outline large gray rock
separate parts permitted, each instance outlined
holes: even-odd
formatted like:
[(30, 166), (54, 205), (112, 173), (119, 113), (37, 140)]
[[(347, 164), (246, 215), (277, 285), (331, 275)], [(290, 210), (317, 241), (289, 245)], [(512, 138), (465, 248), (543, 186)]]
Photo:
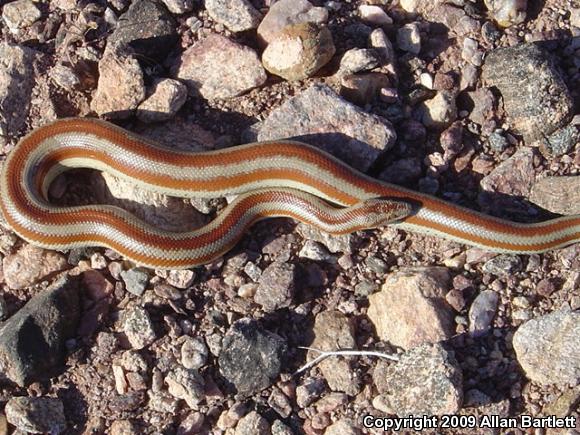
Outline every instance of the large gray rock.
[(482, 71), (482, 78), (488, 85), (496, 87), (500, 92), (503, 98), (504, 106), (514, 130), (523, 135), (526, 142), (531, 143), (549, 135), (569, 122), (574, 114), (574, 104), (569, 91), (550, 54), (538, 44), (531, 43), (510, 47), (497, 49), (488, 53)]
[(132, 2), (127, 11), (119, 17), (118, 26), (108, 39), (108, 44), (124, 46), (128, 45), (144, 58), (160, 61), (164, 59), (179, 39), (177, 32), (177, 23), (164, 4), (156, 0), (137, 0)]
[(282, 337), (265, 330), (255, 321), (248, 319), (243, 319), (234, 323), (223, 339), (222, 346), (218, 361), (221, 374), (235, 386), (239, 393), (246, 394), (252, 394), (270, 386), (279, 375), (283, 362), (283, 357), (287, 348), (286, 344)]
[(22, 308), (0, 327), (0, 366), (4, 374), (11, 380), (21, 386), (25, 386), (33, 381), (46, 378), (56, 373), (64, 361), (65, 353), (65, 341), (75, 335), (80, 313), (78, 291), (76, 281), (64, 276), (54, 283), (50, 288), (35, 296)]
[(270, 113), (269, 117), (255, 128), (258, 140), (265, 141), (286, 138), (292, 138), (316, 145), (343, 160), (359, 170), (366, 171), (379, 156), (383, 152), (391, 148), (395, 144), (396, 134), (389, 121), (376, 115), (371, 115), (340, 97), (329, 86), (317, 84), (288, 100), (281, 106)]

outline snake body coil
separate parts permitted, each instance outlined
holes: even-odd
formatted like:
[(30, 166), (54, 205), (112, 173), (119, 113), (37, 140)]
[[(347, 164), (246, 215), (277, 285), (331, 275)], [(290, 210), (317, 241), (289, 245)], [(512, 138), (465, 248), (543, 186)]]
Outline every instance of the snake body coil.
[[(336, 234), (380, 226), (392, 222), (398, 228), (434, 235), (498, 252), (529, 253), (546, 251), (580, 241), (580, 216), (563, 217), (536, 224), (521, 224), (495, 218), (419, 193), (370, 178), (322, 151), (303, 143), (282, 141), (249, 144), (222, 150), (194, 154), (164, 149), (105, 121), (85, 119), (65, 119), (42, 127), (23, 138), (6, 159), (0, 178), (0, 207), (7, 222), (17, 234), (31, 243), (48, 248), (61, 249), (84, 246), (106, 246), (141, 264), (157, 268), (184, 268), (206, 263), (223, 254), (237, 242), (249, 225), (262, 218), (273, 216), (289, 216)], [(102, 205), (70, 207), (58, 207), (47, 202), (48, 187), (57, 175), (68, 168), (86, 167), (106, 171), (148, 189), (179, 197), (216, 197), (234, 194), (240, 195), (214, 222), (194, 232), (178, 233), (165, 232), (144, 223), (117, 207)], [(346, 209), (334, 208), (319, 198)]]

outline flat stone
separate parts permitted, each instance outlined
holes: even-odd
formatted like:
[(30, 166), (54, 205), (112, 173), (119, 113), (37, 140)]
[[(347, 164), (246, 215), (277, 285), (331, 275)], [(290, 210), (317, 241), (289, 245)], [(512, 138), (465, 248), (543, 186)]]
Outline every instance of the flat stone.
[(280, 107), (272, 111), (267, 119), (258, 126), (257, 138), (261, 141), (274, 140), (282, 138), (292, 138), (316, 145), (347, 162), (352, 166), (363, 171), (367, 170), (383, 151), (388, 150), (394, 145), (396, 134), (390, 123), (384, 118), (368, 114), (356, 106), (347, 102), (334, 93), (330, 87), (316, 84), (312, 86), (298, 95), (289, 99)]
[(528, 378), (543, 385), (563, 385), (567, 384), (576, 385), (580, 380), (580, 346), (578, 346), (578, 338), (580, 334), (580, 313), (573, 311), (557, 311), (528, 321), (520, 326), (513, 336), (513, 345), (518, 363), (522, 366)]
[(388, 367), (386, 377), (386, 385), (389, 392), (383, 395), (393, 413), (400, 417), (412, 416), (454, 414), (461, 409), (463, 398), (463, 390), (462, 385), (463, 379), (462, 372), (453, 355), (447, 351), (439, 344), (423, 344), (403, 354), (398, 363)]
[(0, 365), (4, 374), (15, 383), (23, 387), (36, 380), (43, 380), (64, 368), (65, 346), (66, 340), (75, 336), (80, 314), (79, 300), (77, 282), (65, 277), (55, 282), (50, 288), (30, 299), (28, 303), (2, 325), (0, 329)]
[(172, 69), (173, 75), (187, 85), (190, 95), (199, 94), (207, 99), (223, 99), (232, 98), (261, 85), (266, 81), (267, 76), (255, 52), (251, 49), (220, 35), (212, 34), (197, 43), (185, 51)]
[(574, 176), (559, 176), (555, 177), (549, 177), (543, 178), (534, 183), (529, 197), (530, 201), (551, 212), (564, 215), (569, 215), (580, 214), (580, 177)]
[[(448, 271), (444, 268), (429, 267), (425, 268), (411, 268), (389, 275), (385, 281), (380, 292), (370, 295), (367, 315), (376, 327), (378, 337), (394, 345), (409, 349), (421, 344), (441, 341), (450, 338), (453, 332), (453, 314), (451, 308), (445, 301), (445, 296), (450, 287)], [(388, 311), (383, 307), (389, 307)]]

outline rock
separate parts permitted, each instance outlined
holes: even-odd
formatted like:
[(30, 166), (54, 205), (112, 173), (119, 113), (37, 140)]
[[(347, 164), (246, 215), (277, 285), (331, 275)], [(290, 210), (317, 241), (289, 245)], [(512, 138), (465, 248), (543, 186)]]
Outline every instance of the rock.
[(304, 258), (316, 261), (330, 261), (334, 258), (330, 254), (327, 249), (323, 244), (310, 240), (306, 240), (298, 255), (300, 258)]
[(555, 132), (547, 137), (539, 140), (539, 147), (543, 154), (550, 156), (561, 156), (570, 152), (580, 141), (580, 131), (576, 125), (569, 125), (555, 131)]
[(374, 5), (370, 5), (362, 4), (364, 5), (359, 5), (358, 10), (359, 14), (363, 21), (372, 24), (382, 26), (389, 25), (393, 23), (392, 19), (381, 7)]
[(327, 85), (313, 85), (305, 91), (287, 101), (280, 107), (272, 111), (267, 119), (259, 125), (257, 139), (263, 141), (284, 138), (295, 138), (321, 147), (326, 151), (340, 158), (359, 170), (366, 171), (384, 150), (390, 149), (394, 145), (396, 134), (391, 125), (386, 119), (373, 115), (369, 115), (354, 105), (347, 102), (338, 96)]
[(393, 46), (391, 42), (385, 33), (384, 30), (379, 28), (380, 29), (374, 29), (369, 36), (369, 43), (370, 45), (380, 57), (381, 63), (384, 65), (392, 64), (395, 60), (395, 55)]
[(520, 326), (513, 336), (513, 345), (517, 360), (530, 380), (545, 385), (562, 385), (566, 384), (577, 385), (580, 380), (580, 346), (578, 346), (578, 338), (580, 334), (580, 312), (574, 311), (558, 311), (530, 320)]
[(3, 267), (4, 279), (9, 288), (16, 289), (21, 289), (32, 285), (37, 282), (63, 270), (68, 267), (66, 259), (60, 254), (56, 252), (46, 250), (27, 244), (15, 253), (4, 257), (3, 262)]
[(255, 411), (252, 411), (242, 418), (240, 420), (236, 426), (235, 430), (234, 435), (271, 435), (270, 427), (268, 421)]
[(296, 388), (296, 402), (300, 408), (305, 408), (311, 404), (311, 403), (320, 398), (325, 389), (325, 384), (323, 380), (319, 378), (307, 378), (303, 383)]
[(534, 183), (530, 195), (529, 200), (543, 208), (557, 214), (568, 215), (580, 214), (580, 181), (578, 176), (559, 176), (557, 177), (549, 177), (543, 178)]
[(543, 415), (555, 415), (556, 417), (563, 418), (569, 415), (572, 411), (574, 407), (580, 399), (580, 385), (577, 385), (576, 387), (568, 389), (556, 398), (553, 402), (549, 403), (542, 408)]
[(442, 132), (440, 136), (440, 144), (444, 152), (444, 160), (449, 161), (455, 158), (463, 149), (463, 138), (464, 134), (463, 127), (461, 121), (456, 121), (450, 125), (447, 129)]
[(28, 433), (48, 433), (57, 435), (61, 433), (65, 430), (67, 425), (64, 413), (64, 406), (60, 399), (48, 397), (13, 397), (6, 404), (5, 410), (7, 421), (21, 431)]
[(380, 96), (383, 89), (389, 89), (391, 85), (389, 78), (384, 74), (377, 72), (370, 72), (363, 74), (349, 75), (342, 78), (341, 83), (340, 95), (346, 99), (362, 106), (370, 103)]
[(426, 127), (435, 128), (444, 128), (457, 119), (457, 109), (455, 101), (455, 96), (452, 92), (446, 91), (438, 91), (434, 98), (428, 100), (423, 103), (423, 111), (422, 122)]
[(279, 420), (275, 420), (272, 425), (271, 427), (271, 431), (272, 435), (293, 435), (294, 433), (290, 428)]
[(485, 262), (483, 266), (483, 271), (497, 276), (511, 276), (516, 273), (522, 271), (522, 262), (519, 256), (515, 255), (505, 254), (501, 254)]
[(368, 49), (354, 48), (346, 51), (341, 59), (339, 69), (336, 76), (345, 76), (364, 71), (371, 70), (379, 66), (380, 60), (378, 52), (373, 49)]
[(256, 393), (269, 386), (279, 376), (287, 346), (284, 339), (273, 333), (266, 331), (255, 321), (247, 319), (242, 319), (234, 323), (224, 337), (222, 344), (222, 349), (219, 355), (218, 362), (221, 374), (243, 395)]
[(198, 369), (202, 367), (206, 364), (209, 353), (208, 349), (202, 338), (195, 338), (186, 336), (181, 347), (181, 362), (184, 367), (188, 369)]
[(335, 52), (335, 48), (330, 31), (326, 28), (309, 22), (290, 25), (283, 28), (264, 50), (262, 60), (264, 67), (270, 72), (290, 81), (302, 80), (311, 76), (330, 61)]
[(177, 32), (177, 23), (164, 5), (159, 0), (138, 0), (131, 2), (126, 12), (119, 17), (118, 25), (114, 31), (108, 38), (108, 45), (121, 47), (130, 46), (136, 54), (148, 59), (159, 61), (163, 60), (179, 40)]
[(527, 198), (530, 192), (536, 177), (536, 172), (534, 162), (534, 150), (529, 148), (524, 148), (519, 150), (513, 155), (498, 166), (488, 175), (483, 178), (480, 183), (482, 190), (479, 196), (478, 201), (487, 207), (491, 207), (498, 212), (507, 208), (513, 209), (515, 201), (510, 198), (516, 197)]
[(28, 27), (42, 17), (42, 13), (32, 0), (15, 0), (5, 4), (2, 10), (2, 18), (12, 33), (17, 33), (21, 29)]
[[(444, 298), (449, 289), (449, 275), (446, 268), (411, 268), (389, 275), (385, 281), (380, 292), (370, 295), (367, 315), (376, 328), (378, 336), (394, 345), (407, 349), (425, 343), (437, 342), (450, 338), (453, 332), (452, 323), (453, 315)], [(388, 311), (383, 308), (390, 307)]]
[(439, 344), (423, 344), (403, 354), (399, 362), (387, 368), (386, 385), (389, 392), (382, 395), (389, 405), (393, 413), (400, 417), (409, 416), (454, 414), (461, 408), (463, 397), (463, 391), (462, 386), (463, 378), (461, 370), (453, 355), (447, 351)]
[(75, 336), (80, 314), (78, 291), (77, 284), (69, 278), (64, 277), (55, 282), (51, 287), (35, 296), (22, 308), (2, 325), (0, 332), (0, 364), (3, 373), (20, 386), (25, 386), (31, 382), (51, 376), (57, 371), (61, 369), (64, 362), (66, 340)]
[(412, 13), (416, 13), (420, 10), (421, 4), (424, 0), (400, 0), (399, 3), (400, 7), (407, 12)]
[(186, 86), (177, 80), (169, 79), (162, 79), (155, 82), (149, 92), (149, 96), (138, 106), (136, 115), (138, 119), (146, 123), (159, 122), (165, 121), (171, 119), (183, 105), (186, 101), (188, 92)]
[(116, 420), (111, 423), (110, 430), (110, 435), (136, 435), (139, 433), (136, 424), (129, 420)]
[(187, 369), (177, 366), (165, 377), (165, 382), (168, 386), (168, 391), (173, 397), (184, 400), (190, 408), (195, 409), (200, 402), (205, 399), (205, 382), (202, 376), (195, 369)]
[(233, 32), (240, 32), (257, 28), (260, 23), (262, 17), (259, 11), (255, 9), (253, 5), (248, 0), (205, 0), (205, 7), (210, 17), (215, 21), (224, 25)]
[(508, 148), (509, 144), (508, 140), (503, 136), (501, 132), (495, 131), (489, 135), (488, 139), (488, 143), (491, 149), (497, 152), (503, 152)]
[(241, 402), (236, 402), (228, 409), (223, 411), (217, 421), (216, 426), (220, 429), (224, 430), (235, 427), (236, 425), (243, 416), (248, 413), (248, 406)]
[[(324, 311), (316, 316), (313, 332), (314, 334), (314, 339), (310, 347), (324, 351), (330, 351), (352, 349), (356, 347), (356, 342), (354, 332), (354, 327), (348, 317), (340, 312), (335, 310), (331, 311)], [(338, 358), (328, 358), (320, 362), (318, 366), (332, 391), (342, 391), (350, 395), (356, 395), (360, 390), (360, 380), (348, 361)], [(309, 359), (312, 359), (320, 354), (317, 352), (309, 352)]]
[(142, 296), (149, 282), (149, 277), (147, 271), (143, 268), (133, 268), (127, 271), (122, 271), (120, 274), (122, 278), (125, 283), (126, 290), (131, 293), (137, 296)]
[(491, 290), (484, 290), (476, 297), (471, 306), (469, 312), (469, 331), (474, 336), (481, 336), (488, 332), (491, 329), (493, 320), (496, 314), (499, 300), (499, 297), (497, 293)]
[(196, 275), (194, 271), (185, 269), (186, 270), (170, 270), (166, 280), (168, 284), (173, 286), (179, 289), (185, 289), (191, 286), (195, 279)]
[(493, 18), (500, 26), (505, 27), (511, 27), (509, 26), (520, 24), (524, 22), (526, 18), (527, 6), (527, 0), (484, 0), (485, 5)]
[(416, 23), (409, 23), (411, 24), (406, 24), (397, 30), (397, 45), (399, 49), (409, 52), (413, 54), (419, 54), (421, 50), (421, 39), (419, 29)]
[(249, 48), (234, 42), (225, 37), (215, 34), (211, 34), (185, 51), (172, 69), (173, 75), (187, 85), (190, 95), (199, 94), (207, 99), (223, 99), (232, 98), (263, 84), (266, 80), (267, 76), (255, 52)]
[(141, 349), (151, 344), (156, 340), (156, 336), (152, 322), (147, 311), (141, 307), (135, 307), (126, 311), (125, 310), (123, 321), (123, 331), (126, 335), (133, 349)]
[(495, 110), (494, 109), (496, 104), (495, 99), (492, 93), (489, 89), (483, 87), (467, 94), (473, 105), (469, 118), (476, 123), (483, 126), (487, 122), (493, 118)]
[(483, 59), (485, 55), (484, 51), (478, 48), (478, 44), (476, 40), (469, 38), (464, 38), (461, 56), (466, 61), (479, 68), (483, 63)]
[(482, 77), (489, 85), (497, 88), (503, 97), (504, 108), (515, 131), (523, 135), (525, 141), (529, 144), (551, 134), (568, 123), (574, 115), (573, 101), (562, 77), (556, 68), (552, 57), (547, 51), (536, 44), (533, 43), (498, 49), (488, 52), (483, 66)]
[(261, 22), (257, 30), (259, 40), (264, 45), (269, 44), (278, 34), (282, 29), (289, 25), (308, 22), (319, 24), (325, 23), (328, 18), (328, 10), (323, 7), (314, 7), (311, 3), (306, 0), (280, 0), (271, 5), (268, 12)]
[(164, 391), (160, 392), (149, 390), (148, 395), (149, 400), (147, 406), (150, 410), (165, 413), (170, 413), (174, 414), (177, 413), (180, 407), (179, 399), (175, 397)]
[(0, 101), (2, 101), (2, 110), (0, 110), (0, 136), (15, 136), (23, 126), (24, 127), (30, 106), (32, 91), (35, 82), (34, 75), (34, 60), (36, 52), (30, 48), (22, 47), (4, 42), (0, 42)]
[(293, 301), (297, 280), (297, 276), (298, 272), (295, 265), (286, 263), (274, 262), (265, 269), (260, 278), (259, 284), (254, 297), (255, 302), (261, 305), (265, 311), (270, 312), (274, 311), (278, 309), (290, 306)]
[(324, 433), (326, 435), (361, 435), (362, 433), (360, 429), (356, 426), (354, 422), (347, 419), (341, 419), (331, 425), (327, 427)]
[(176, 15), (184, 14), (193, 10), (194, 4), (194, 0), (162, 0), (165, 5), (169, 11), (173, 14), (178, 14)]
[(111, 118), (115, 118), (120, 119), (129, 117), (146, 96), (144, 82), (144, 78), (139, 64), (134, 57), (119, 50), (107, 50), (99, 64), (99, 79), (96, 92), (91, 103), (91, 108), (100, 115), (105, 115)]
[[(180, 198), (173, 197), (149, 190), (143, 188), (130, 181), (126, 181), (104, 171), (100, 176), (99, 181), (100, 190), (96, 193), (102, 203), (116, 205), (125, 209), (140, 219), (160, 229), (176, 232), (188, 231), (201, 226), (206, 222), (204, 216)], [(169, 272), (169, 278), (194, 275), (193, 271), (182, 270)], [(159, 133), (166, 133), (163, 141), (179, 140), (179, 136), (174, 138), (171, 132), (162, 127)], [(102, 180), (107, 185), (103, 186)]]
[(292, 411), (292, 406), (287, 396), (278, 388), (274, 387), (267, 401), (268, 405), (282, 417), (285, 418), (289, 417)]
[(461, 76), (459, 88), (461, 91), (474, 88), (477, 82), (479, 75), (479, 69), (473, 65), (469, 64), (464, 66), (461, 72)]
[(351, 252), (352, 234), (342, 235), (331, 235), (307, 224), (300, 223), (297, 227), (298, 234), (305, 239), (321, 243), (323, 245), (332, 253), (343, 252)]
[(182, 435), (195, 434), (201, 432), (204, 422), (204, 415), (199, 412), (190, 412), (185, 418), (180, 421), (179, 426), (177, 431), (177, 435)]

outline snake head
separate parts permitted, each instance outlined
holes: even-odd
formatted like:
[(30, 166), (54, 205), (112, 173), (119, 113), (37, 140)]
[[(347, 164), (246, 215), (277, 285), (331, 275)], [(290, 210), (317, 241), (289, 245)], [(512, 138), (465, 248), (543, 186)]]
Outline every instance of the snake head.
[(366, 228), (375, 228), (387, 225), (403, 219), (413, 214), (414, 212), (414, 206), (409, 202), (391, 198), (382, 197), (378, 198), (373, 198), (362, 201), (360, 205), (364, 211), (366, 223), (365, 224)]

